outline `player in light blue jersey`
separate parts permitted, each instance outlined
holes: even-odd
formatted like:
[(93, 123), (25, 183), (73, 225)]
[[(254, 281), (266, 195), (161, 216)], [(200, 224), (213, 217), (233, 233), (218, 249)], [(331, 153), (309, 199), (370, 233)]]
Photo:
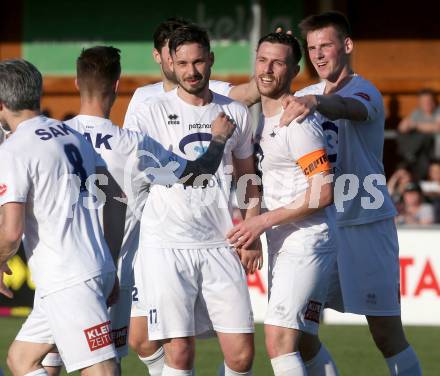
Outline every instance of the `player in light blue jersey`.
[[(327, 135), (329, 160), (333, 163), (335, 172), (335, 219), (338, 242), (338, 268), (345, 311), (366, 316), (373, 339), (387, 362), (391, 375), (414, 376), (421, 375), (418, 358), (405, 336), (401, 321), (398, 244), (394, 219), (396, 211), (387, 190), (382, 161), (383, 151), (385, 113), (382, 96), (373, 84), (354, 72), (350, 65), (350, 58), (353, 48), (349, 24), (345, 16), (335, 11), (307, 17), (299, 24), (306, 40), (309, 57), (322, 82), (296, 92), (297, 98), (290, 98), (290, 118), (304, 118), (315, 110)], [(319, 374), (308, 370), (310, 376)], [(282, 123), (287, 124), (288, 118)], [(314, 363), (319, 364), (319, 359)]]

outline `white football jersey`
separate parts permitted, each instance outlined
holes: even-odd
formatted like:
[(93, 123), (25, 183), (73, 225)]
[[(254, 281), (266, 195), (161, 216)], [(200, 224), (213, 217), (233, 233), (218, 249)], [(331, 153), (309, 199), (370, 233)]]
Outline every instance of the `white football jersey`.
[[(388, 192), (385, 181), (383, 162), (384, 126), (385, 115), (382, 96), (372, 83), (355, 74), (348, 83), (335, 94), (357, 100), (364, 104), (368, 111), (368, 119), (364, 121), (352, 121), (344, 119), (336, 120), (330, 120), (318, 113), (315, 113), (326, 135), (328, 156), (330, 161), (335, 167), (335, 180), (345, 174), (351, 174), (358, 178), (359, 186), (358, 191), (354, 199), (346, 201), (336, 206), (336, 223), (340, 226), (363, 224), (377, 221), (395, 216), (397, 213)], [(323, 95), (325, 88), (325, 80), (317, 84), (307, 87), (295, 93), (296, 96), (313, 95)], [(339, 194), (335, 192), (335, 203)], [(380, 175), (382, 182), (376, 180)]]
[(118, 273), (121, 286), (133, 286), (132, 261), (139, 244), (139, 226), (142, 213), (148, 193), (150, 179), (159, 178), (158, 174), (162, 166), (163, 168), (159, 184), (173, 184), (182, 174), (186, 166), (186, 160), (166, 150), (158, 143), (151, 138), (142, 134), (115, 126), (110, 120), (95, 116), (79, 115), (65, 123), (85, 136), (106, 163), (108, 170), (125, 194), (127, 202), (124, 237), (118, 260)]
[(90, 196), (86, 188), (88, 177), (94, 174), (99, 157), (87, 141), (78, 133), (58, 121), (40, 115), (21, 123), (9, 139), (0, 146), (0, 205), (12, 202), (25, 203), (25, 213), (24, 248), (33, 279), (42, 296), (71, 286), (104, 273), (114, 271), (115, 268), (101, 229), (97, 210), (89, 205)]
[(230, 194), (232, 175), (232, 155), (239, 160), (250, 157), (253, 152), (251, 141), (252, 135), (249, 113), (245, 106), (226, 97), (214, 93), (212, 102), (204, 106), (194, 106), (182, 100), (175, 89), (156, 98), (139, 105), (133, 119), (131, 126), (155, 139), (177, 154), (190, 160), (194, 160), (205, 152), (211, 139), (211, 124), (220, 112), (224, 112), (236, 121), (237, 127), (233, 135), (227, 142), (221, 164), (215, 175), (211, 177), (206, 188), (185, 187), (176, 185), (169, 188), (161, 186), (152, 187), (141, 221), (141, 243), (162, 248), (197, 248), (226, 246), (226, 232), (232, 228)]
[[(262, 174), (264, 206), (268, 209), (273, 210), (285, 206), (301, 196), (308, 187), (308, 178), (331, 168), (325, 150), (323, 130), (314, 117), (310, 116), (301, 123), (292, 123), (287, 127), (278, 127), (281, 116), (281, 113), (271, 117), (262, 116), (255, 137), (255, 149), (259, 167)], [(282, 225), (276, 226), (267, 231), (266, 234), (271, 251), (277, 251), (284, 247), (304, 250), (304, 252), (330, 248), (334, 246), (333, 241), (329, 233), (328, 220), (325, 210), (320, 210), (301, 220)]]
[[(136, 106), (141, 103), (148, 99), (156, 97), (157, 95), (165, 93), (162, 81), (157, 83), (137, 88), (132, 97), (128, 106), (126, 114), (124, 120), (124, 128), (129, 126), (131, 117), (135, 111)], [(214, 80), (210, 80), (209, 85), (210, 89), (215, 92), (224, 96), (228, 96), (231, 89), (233, 85), (227, 82)]]

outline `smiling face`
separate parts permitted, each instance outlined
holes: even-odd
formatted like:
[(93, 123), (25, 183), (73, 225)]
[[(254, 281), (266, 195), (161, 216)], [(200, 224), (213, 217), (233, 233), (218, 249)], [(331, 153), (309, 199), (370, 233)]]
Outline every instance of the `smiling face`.
[(187, 43), (179, 46), (172, 55), (170, 61), (170, 67), (174, 72), (177, 81), (180, 87), (190, 94), (198, 94), (202, 92), (208, 84), (211, 72), (211, 68), (213, 63), (213, 54), (210, 52), (199, 43)]
[(353, 48), (352, 40), (348, 37), (342, 38), (335, 28), (332, 25), (324, 28), (311, 31), (307, 33), (307, 48), (310, 59), (316, 71), (320, 78), (331, 82), (335, 82), (339, 80), (343, 74), (349, 70), (349, 56)]
[(290, 46), (279, 43), (262, 42), (257, 51), (255, 66), (255, 74), (258, 89), (261, 95), (275, 99), (288, 92), (290, 88), (290, 83), (299, 70), (299, 66), (293, 61), (292, 51)]

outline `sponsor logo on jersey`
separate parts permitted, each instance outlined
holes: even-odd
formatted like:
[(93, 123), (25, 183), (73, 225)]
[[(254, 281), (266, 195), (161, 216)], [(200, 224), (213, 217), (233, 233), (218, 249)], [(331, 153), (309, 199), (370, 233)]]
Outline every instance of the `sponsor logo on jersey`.
[(0, 184), (0, 196), (3, 196), (7, 191), (7, 185), (5, 184)]
[(111, 321), (108, 321), (95, 326), (84, 330), (85, 335), (91, 352), (99, 349), (110, 345), (113, 343), (111, 333), (110, 325)]
[(358, 92), (353, 95), (355, 95), (360, 97), (368, 101), (370, 101), (371, 100), (369, 95), (363, 92)]
[(188, 135), (181, 139), (179, 143), (179, 149), (182, 153), (186, 155), (187, 153), (187, 147), (189, 144), (196, 143), (192, 149), (197, 155), (202, 155), (206, 148), (201, 145), (200, 144), (204, 142), (210, 142), (213, 136), (209, 133), (194, 133)]
[(180, 123), (180, 121), (178, 119), (178, 115), (176, 114), (169, 114), (168, 117), (169, 121), (168, 119), (168, 125), (179, 125)]
[(122, 347), (126, 345), (127, 341), (128, 329), (126, 325), (125, 327), (113, 330), (112, 330), (111, 334), (114, 345), (118, 348), (118, 347)]
[(211, 129), (211, 124), (205, 123), (193, 123), (188, 125), (188, 130), (197, 129)]
[(304, 316), (305, 320), (307, 320), (315, 322), (319, 324), (320, 320), (320, 315), (322, 307), (322, 303), (315, 301), (310, 300), (307, 306), (306, 311)]

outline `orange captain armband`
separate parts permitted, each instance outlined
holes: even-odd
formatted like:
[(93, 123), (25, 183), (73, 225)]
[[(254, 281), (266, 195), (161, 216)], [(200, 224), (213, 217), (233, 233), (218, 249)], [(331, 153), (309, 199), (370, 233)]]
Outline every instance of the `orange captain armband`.
[(310, 177), (315, 175), (319, 173), (331, 170), (331, 165), (328, 159), (325, 149), (320, 149), (307, 154), (299, 159), (298, 159), (297, 163), (301, 168), (306, 177)]

